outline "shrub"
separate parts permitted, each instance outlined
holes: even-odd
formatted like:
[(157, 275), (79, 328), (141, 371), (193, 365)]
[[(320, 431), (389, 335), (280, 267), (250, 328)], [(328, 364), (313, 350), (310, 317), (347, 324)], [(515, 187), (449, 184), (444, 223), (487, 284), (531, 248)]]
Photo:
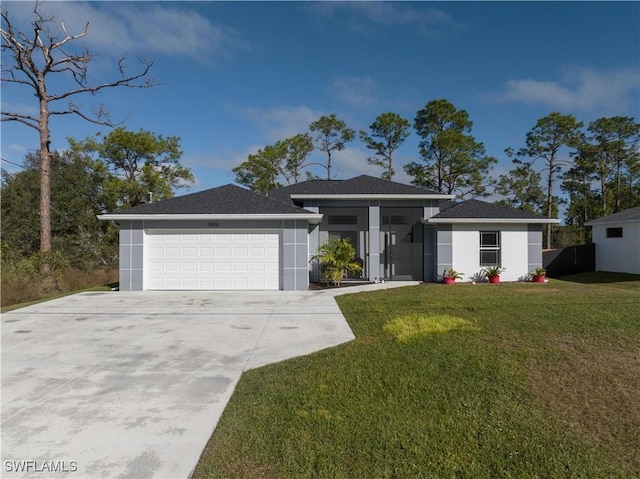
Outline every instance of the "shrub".
[(327, 284), (330, 283), (339, 286), (342, 280), (342, 276), (344, 271), (353, 273), (361, 271), (362, 267), (359, 263), (355, 261), (356, 251), (348, 238), (340, 240), (329, 241), (318, 248), (318, 253), (312, 257), (312, 261), (317, 260), (319, 261), (324, 279)]

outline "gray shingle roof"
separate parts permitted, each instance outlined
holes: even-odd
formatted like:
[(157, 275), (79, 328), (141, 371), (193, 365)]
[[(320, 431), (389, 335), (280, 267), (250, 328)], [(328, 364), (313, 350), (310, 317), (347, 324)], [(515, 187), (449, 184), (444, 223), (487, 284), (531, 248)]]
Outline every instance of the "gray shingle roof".
[(360, 176), (346, 180), (310, 180), (273, 190), (268, 193), (268, 197), (287, 200), (294, 194), (324, 195), (339, 194), (376, 195), (385, 194), (406, 194), (439, 195), (440, 193), (414, 186), (386, 180), (366, 175)]
[(544, 216), (519, 210), (514, 208), (506, 207), (474, 199), (470, 199), (459, 203), (449, 202), (442, 204), (440, 213), (432, 218), (445, 219), (478, 218), (479, 219), (527, 219), (538, 220), (547, 218)]
[(153, 203), (149, 203), (112, 213), (116, 215), (125, 214), (224, 214), (309, 214), (309, 211), (294, 205), (290, 202), (285, 202), (256, 193), (232, 184), (226, 185)]
[(640, 206), (632, 208), (623, 211), (593, 220), (589, 221), (586, 225), (593, 225), (602, 223), (623, 222), (631, 221), (636, 220), (640, 220)]

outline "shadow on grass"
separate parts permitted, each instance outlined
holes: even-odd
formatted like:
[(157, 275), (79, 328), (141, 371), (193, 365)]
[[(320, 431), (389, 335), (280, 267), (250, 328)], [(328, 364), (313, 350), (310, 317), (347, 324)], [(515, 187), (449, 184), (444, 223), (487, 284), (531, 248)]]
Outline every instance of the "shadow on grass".
[(563, 276), (556, 278), (559, 280), (577, 283), (590, 284), (599, 284), (614, 283), (627, 282), (640, 281), (640, 275), (633, 274), (606, 272), (590, 272), (588, 273), (582, 273), (571, 275)]

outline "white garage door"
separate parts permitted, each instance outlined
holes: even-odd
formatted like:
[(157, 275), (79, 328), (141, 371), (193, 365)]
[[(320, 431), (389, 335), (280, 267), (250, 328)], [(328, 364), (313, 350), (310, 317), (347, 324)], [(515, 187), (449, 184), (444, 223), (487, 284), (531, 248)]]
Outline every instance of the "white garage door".
[(242, 234), (219, 234), (188, 232), (173, 232), (148, 230), (145, 235), (144, 290), (278, 290), (280, 285), (279, 276), (279, 237), (278, 233)]

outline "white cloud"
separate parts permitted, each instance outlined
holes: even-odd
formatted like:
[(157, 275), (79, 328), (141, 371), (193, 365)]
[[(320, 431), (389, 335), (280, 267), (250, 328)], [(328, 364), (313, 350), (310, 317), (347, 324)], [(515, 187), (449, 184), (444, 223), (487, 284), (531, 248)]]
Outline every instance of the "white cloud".
[[(382, 170), (380, 167), (369, 165), (366, 159), (370, 156), (368, 152), (357, 148), (350, 148), (348, 147), (343, 150), (332, 154), (332, 175), (339, 179), (347, 179), (364, 174), (376, 177), (380, 177)], [(326, 156), (324, 157), (317, 157), (326, 163)], [(321, 177), (326, 177), (326, 170), (324, 170), (324, 176), (320, 174)]]
[(332, 82), (331, 87), (334, 93), (339, 99), (357, 107), (368, 106), (378, 102), (377, 93), (378, 87), (375, 81), (367, 75), (363, 77), (349, 77), (336, 80)]
[(509, 102), (533, 105), (544, 105), (555, 110), (575, 112), (580, 111), (602, 111), (608, 114), (621, 114), (628, 112), (633, 102), (633, 94), (638, 92), (640, 85), (637, 71), (630, 69), (622, 69), (602, 72), (587, 68), (573, 68), (564, 71), (559, 81), (545, 81), (530, 79), (517, 79), (509, 80), (504, 91), (489, 97), (502, 102)]
[(357, 31), (367, 31), (376, 26), (410, 25), (417, 27), (418, 31), (432, 35), (437, 34), (437, 29), (441, 27), (458, 27), (459, 25), (449, 14), (437, 8), (427, 7), (422, 4), (418, 6), (400, 2), (385, 2), (355, 1), (353, 2), (316, 2), (308, 6), (308, 10), (320, 17), (331, 18), (348, 18), (350, 27)]
[(39, 112), (36, 101), (34, 104), (29, 104), (21, 102), (7, 102), (4, 97), (2, 100), (2, 110), (9, 113), (17, 113), (21, 114), (30, 115), (37, 117)]
[(293, 107), (282, 107), (270, 109), (264, 109), (252, 107), (240, 109), (239, 112), (257, 126), (262, 131), (266, 141), (273, 142), (286, 139), (299, 133), (303, 133), (308, 131), (309, 124), (319, 118), (321, 114), (313, 111), (308, 107), (300, 105)]
[[(252, 48), (248, 41), (243, 40), (235, 29), (221, 24), (216, 24), (197, 12), (181, 6), (169, 6), (161, 3), (141, 2), (103, 2), (99, 3), (71, 2), (51, 2), (42, 5), (42, 11), (56, 18), (51, 31), (59, 37), (62, 33), (59, 22), (63, 21), (68, 32), (72, 35), (81, 33), (89, 21), (87, 35), (83, 40), (91, 49), (113, 53), (127, 52), (160, 54), (185, 56), (197, 59), (209, 59), (229, 56), (235, 50)], [(9, 14), (22, 28), (33, 19), (31, 2), (11, 2)]]

